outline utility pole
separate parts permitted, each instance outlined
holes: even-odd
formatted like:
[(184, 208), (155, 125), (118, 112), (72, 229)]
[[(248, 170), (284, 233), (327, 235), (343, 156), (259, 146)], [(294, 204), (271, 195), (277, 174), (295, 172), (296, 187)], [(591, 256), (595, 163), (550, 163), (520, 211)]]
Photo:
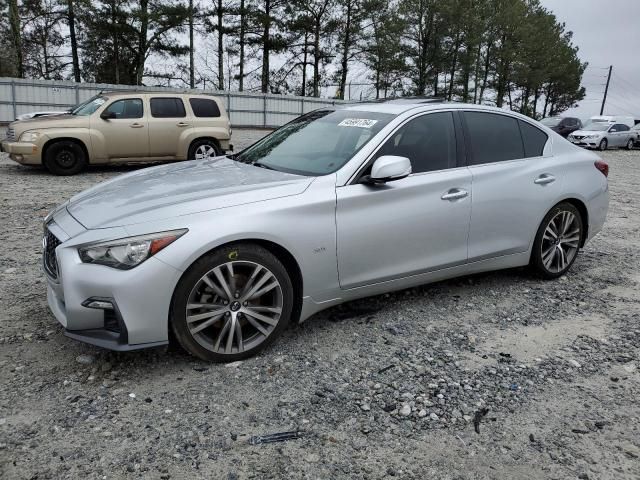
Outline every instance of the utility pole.
[(603, 115), (606, 100), (610, 82), (612, 71), (612, 66), (609, 67), (609, 68), (607, 80), (603, 99), (600, 111), (600, 115)]

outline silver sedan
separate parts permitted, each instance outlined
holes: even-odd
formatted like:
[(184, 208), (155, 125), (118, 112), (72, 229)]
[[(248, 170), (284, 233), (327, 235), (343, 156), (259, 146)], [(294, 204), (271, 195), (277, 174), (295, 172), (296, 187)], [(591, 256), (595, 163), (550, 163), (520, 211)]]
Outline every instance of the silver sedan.
[(55, 209), (45, 220), (43, 267), (48, 278), (48, 306), (71, 338), (114, 350), (131, 350), (168, 344), (170, 330), (185, 349), (206, 361), (234, 361), (251, 356), (274, 341), (290, 322), (303, 321), (320, 310), (349, 300), (477, 272), (530, 265), (535, 273), (550, 280), (566, 273), (576, 259), (579, 250), (603, 227), (608, 207), (608, 166), (595, 154), (575, 146), (547, 128), (522, 115), (489, 107), (413, 102), (360, 104), (337, 110), (323, 109), (301, 116), (236, 155), (163, 166), (132, 172), (86, 190)]

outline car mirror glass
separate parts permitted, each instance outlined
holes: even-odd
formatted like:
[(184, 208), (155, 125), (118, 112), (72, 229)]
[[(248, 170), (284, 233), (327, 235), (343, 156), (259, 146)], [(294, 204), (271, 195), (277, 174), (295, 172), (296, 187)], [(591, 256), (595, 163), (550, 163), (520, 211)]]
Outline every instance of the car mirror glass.
[(103, 120), (115, 119), (116, 117), (116, 113), (111, 111), (105, 111), (101, 113), (100, 116)]

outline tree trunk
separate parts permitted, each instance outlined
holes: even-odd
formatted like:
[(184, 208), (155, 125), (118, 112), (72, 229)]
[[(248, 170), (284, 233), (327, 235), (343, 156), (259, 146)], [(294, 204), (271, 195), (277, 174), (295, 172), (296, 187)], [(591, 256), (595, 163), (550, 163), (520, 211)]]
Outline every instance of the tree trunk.
[(136, 85), (142, 85), (146, 58), (148, 25), (148, 0), (139, 0), (140, 12), (140, 29), (138, 37), (138, 53), (137, 57), (136, 80)]
[(450, 75), (451, 75), (450, 80), (448, 99), (450, 101), (452, 100), (453, 90), (454, 85), (455, 73), (457, 66), (458, 53), (460, 38), (460, 31), (456, 32), (456, 37), (454, 47), (453, 58), (451, 66)]
[(314, 59), (313, 82), (313, 97), (319, 97), (319, 65), (321, 57), (320, 48), (320, 24), (319, 19), (316, 22), (314, 32)]
[(75, 29), (75, 14), (73, 6), (73, 0), (67, 0), (67, 18), (69, 29), (69, 33), (71, 48), (74, 81), (78, 83), (81, 81), (80, 72), (78, 50), (77, 45), (77, 41)]
[(303, 62), (302, 69), (302, 87), (301, 96), (306, 96), (307, 69), (308, 57), (308, 49), (309, 45), (308, 40), (308, 33), (309, 32), (305, 31), (304, 42)]
[(17, 0), (9, 0), (9, 19), (12, 42), (15, 51), (17, 67), (17, 73), (19, 78), (24, 78), (24, 73), (23, 57), (22, 46), (21, 28), (20, 15)]
[(218, 0), (217, 12), (218, 30), (218, 90), (224, 90), (224, 46), (223, 41), (224, 41), (223, 18), (223, 4), (222, 0)]
[(270, 0), (265, 0), (265, 16), (263, 28), (263, 53), (262, 64), (261, 87), (262, 93), (268, 93), (269, 83), (269, 72), (270, 64), (269, 66), (270, 44), (270, 31), (271, 23)]
[(114, 61), (115, 83), (119, 84), (120, 79), (119, 74), (119, 65), (120, 61), (119, 56), (119, 34), (116, 21), (116, 4), (115, 0), (111, 0), (110, 6), (111, 8), (111, 25), (112, 37), (114, 52)]
[(347, 79), (349, 50), (351, 39), (351, 31), (352, 0), (347, 0), (346, 4), (347, 8), (345, 22), (345, 36), (343, 40), (341, 66), (341, 74), (339, 88), (339, 94), (338, 98), (344, 99)]
[(240, 19), (239, 42), (239, 91), (243, 92), (244, 78), (245, 37), (246, 20), (245, 7), (245, 0), (241, 0), (240, 5)]
[(483, 101), (484, 93), (487, 86), (490, 66), (490, 58), (491, 48), (490, 43), (487, 43), (487, 48), (484, 68), (482, 84), (478, 101), (479, 105)]
[(188, 21), (189, 19), (189, 84), (191, 89), (195, 88), (194, 63), (194, 17), (193, 0), (189, 0)]

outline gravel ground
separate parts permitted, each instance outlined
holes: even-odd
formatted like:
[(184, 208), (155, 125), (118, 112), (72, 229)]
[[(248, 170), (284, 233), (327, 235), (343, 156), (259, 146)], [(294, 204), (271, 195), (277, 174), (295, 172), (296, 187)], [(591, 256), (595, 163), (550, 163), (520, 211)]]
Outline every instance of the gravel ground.
[[(557, 281), (540, 281), (522, 269), (482, 274), (349, 303), (314, 316), (302, 325), (290, 328), (279, 341), (256, 358), (232, 365), (206, 365), (173, 348), (118, 354), (67, 340), (46, 306), (45, 283), (39, 269), (41, 219), (53, 207), (78, 191), (133, 167), (95, 168), (77, 177), (59, 178), (0, 159), (1, 239), (0, 248), (0, 477), (10, 479), (78, 478), (227, 479), (261, 478), (556, 479), (640, 479), (640, 287), (640, 151), (611, 151), (603, 154), (610, 165), (611, 209), (603, 232), (582, 251), (569, 275)], [(300, 429), (304, 436), (285, 443), (250, 445), (249, 436)], [(259, 137), (263, 132), (235, 131), (234, 142), (238, 147)]]

